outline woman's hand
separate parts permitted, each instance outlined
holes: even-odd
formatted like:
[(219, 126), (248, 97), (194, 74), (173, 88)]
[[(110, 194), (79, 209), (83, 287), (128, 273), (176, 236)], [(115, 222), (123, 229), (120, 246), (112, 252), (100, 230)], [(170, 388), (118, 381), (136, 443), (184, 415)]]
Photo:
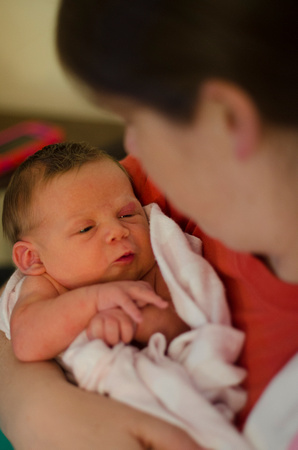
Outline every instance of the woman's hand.
[(84, 391), (67, 382), (63, 373), (56, 363), (51, 362), (29, 363), (22, 363), (16, 360), (13, 354), (10, 342), (0, 332), (0, 426), (12, 443), (16, 450), (33, 450), (37, 449), (50, 450), (89, 450), (101, 448), (107, 450), (141, 450), (145, 449), (166, 450), (198, 450), (199, 448), (184, 432), (162, 421), (117, 402), (97, 394)]

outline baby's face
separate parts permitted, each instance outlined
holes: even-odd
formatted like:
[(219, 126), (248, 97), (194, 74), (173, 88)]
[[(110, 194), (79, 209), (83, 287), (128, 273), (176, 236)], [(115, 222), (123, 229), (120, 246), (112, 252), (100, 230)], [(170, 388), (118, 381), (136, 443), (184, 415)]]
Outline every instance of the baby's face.
[(153, 267), (155, 262), (150, 243), (149, 228), (147, 218), (141, 205), (135, 196), (130, 182), (127, 176), (116, 164), (109, 160), (87, 163), (78, 170), (74, 170), (58, 177), (51, 181), (36, 194), (36, 211), (40, 220), (40, 224), (34, 232), (32, 237), (48, 274), (65, 287), (71, 289), (84, 285), (117, 280), (139, 280)]

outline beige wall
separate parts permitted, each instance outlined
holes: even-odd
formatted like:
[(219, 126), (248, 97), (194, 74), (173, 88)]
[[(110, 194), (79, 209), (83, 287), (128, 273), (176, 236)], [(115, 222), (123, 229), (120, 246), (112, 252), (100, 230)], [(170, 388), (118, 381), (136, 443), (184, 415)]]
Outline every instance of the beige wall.
[(59, 0), (0, 0), (0, 111), (11, 113), (28, 113), (59, 117), (76, 118), (82, 120), (98, 119), (109, 120), (109, 116), (92, 106), (76, 91), (60, 68), (56, 57), (54, 39), (55, 21)]

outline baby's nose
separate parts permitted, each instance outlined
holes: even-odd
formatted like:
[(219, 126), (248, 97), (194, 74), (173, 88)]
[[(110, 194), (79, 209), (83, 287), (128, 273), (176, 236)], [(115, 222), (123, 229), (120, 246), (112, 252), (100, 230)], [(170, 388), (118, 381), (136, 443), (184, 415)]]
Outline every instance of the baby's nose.
[(106, 235), (106, 240), (108, 243), (128, 237), (129, 233), (129, 230), (119, 222), (112, 222), (114, 223), (108, 225)]

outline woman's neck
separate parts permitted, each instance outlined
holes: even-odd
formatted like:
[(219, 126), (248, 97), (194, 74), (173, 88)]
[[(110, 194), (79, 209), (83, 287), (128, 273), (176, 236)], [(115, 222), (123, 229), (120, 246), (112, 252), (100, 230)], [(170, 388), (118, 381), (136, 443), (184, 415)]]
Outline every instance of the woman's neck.
[[(274, 203), (275, 218), (271, 222), (269, 230), (273, 230), (270, 243), (270, 249), (266, 255), (262, 259), (269, 269), (280, 279), (289, 283), (298, 283), (298, 132), (289, 130), (271, 130), (270, 149), (271, 163), (273, 160), (273, 183), (272, 190), (274, 193), (271, 198)], [(277, 185), (277, 189), (273, 188)]]
[(280, 279), (286, 282), (296, 284), (298, 283), (298, 232), (295, 242), (293, 241), (292, 245), (285, 251), (284, 255), (280, 254), (273, 255), (270, 257), (262, 258), (264, 262), (271, 271)]

